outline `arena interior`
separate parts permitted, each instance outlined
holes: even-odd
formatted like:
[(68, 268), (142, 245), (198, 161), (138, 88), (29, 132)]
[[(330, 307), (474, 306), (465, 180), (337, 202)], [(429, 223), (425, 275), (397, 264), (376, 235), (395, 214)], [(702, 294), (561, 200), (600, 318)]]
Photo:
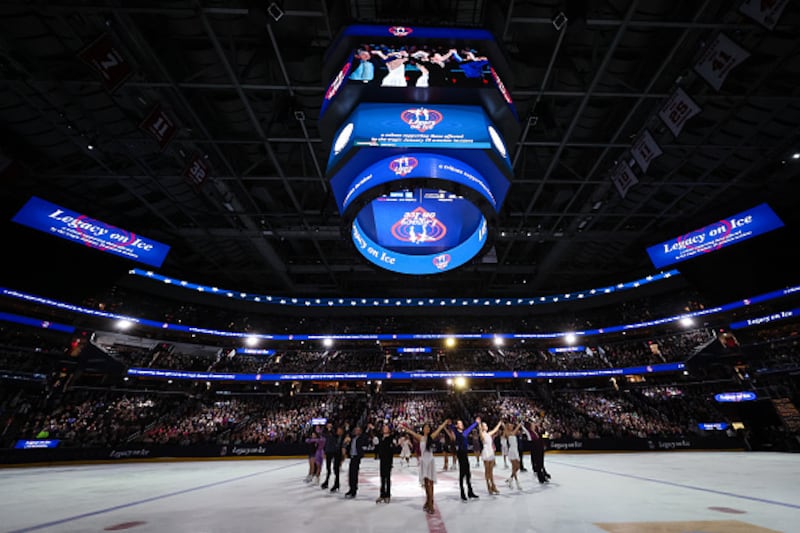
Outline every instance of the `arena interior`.
[(0, 531), (14, 531), (552, 532), (793, 532), (800, 521), (800, 271), (797, 267), (800, 214), (800, 4), (783, 0), (533, 0), (431, 0), (137, 1), (78, 0), (59, 2), (0, 1), (0, 225), (4, 254), (0, 280)]

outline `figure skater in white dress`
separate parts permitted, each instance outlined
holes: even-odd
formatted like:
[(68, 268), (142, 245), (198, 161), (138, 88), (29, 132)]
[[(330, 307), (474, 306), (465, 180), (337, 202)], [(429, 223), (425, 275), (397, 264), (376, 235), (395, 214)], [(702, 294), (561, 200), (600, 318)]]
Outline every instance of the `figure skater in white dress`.
[(403, 428), (420, 443), (421, 458), (419, 476), (425, 490), (426, 496), (426, 502), (422, 509), (429, 514), (435, 514), (434, 503), (434, 495), (433, 486), (436, 481), (436, 473), (435, 458), (432, 450), (433, 444), (440, 433), (450, 421), (449, 419), (443, 422), (432, 434), (430, 424), (424, 423), (421, 435), (406, 427)]
[(384, 62), (388, 72), (383, 78), (381, 82), (381, 86), (387, 87), (407, 87), (407, 81), (405, 76), (406, 72), (406, 64), (409, 58), (408, 54), (405, 50), (393, 51), (387, 54), (380, 50), (372, 50), (372, 54), (376, 55), (381, 58)]
[(400, 453), (401, 465), (406, 466), (410, 466), (410, 460), (412, 453), (412, 447), (411, 442), (408, 436), (404, 434), (400, 437), (398, 442), (401, 448)]
[(502, 439), (506, 440), (508, 444), (508, 458), (511, 462), (512, 468), (511, 476), (506, 481), (506, 483), (511, 489), (512, 485), (512, 480), (516, 482), (517, 489), (522, 490), (517, 474), (520, 469), (520, 465), (521, 461), (519, 452), (517, 435), (520, 430), (521, 422), (515, 426), (511, 423), (505, 423)]
[(488, 430), (488, 425), (484, 422), (479, 425), (480, 431), (480, 436), (483, 446), (481, 453), (481, 458), (484, 464), (485, 477), (489, 494), (499, 494), (499, 490), (496, 487), (493, 476), (493, 471), (495, 463), (495, 453), (494, 438), (502, 426), (502, 419), (492, 430)]

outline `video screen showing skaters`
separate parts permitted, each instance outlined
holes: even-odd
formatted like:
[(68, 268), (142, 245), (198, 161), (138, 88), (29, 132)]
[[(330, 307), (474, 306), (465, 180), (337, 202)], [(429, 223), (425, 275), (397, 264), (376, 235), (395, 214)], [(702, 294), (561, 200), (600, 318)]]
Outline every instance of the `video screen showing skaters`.
[(488, 85), (491, 79), (490, 64), (488, 58), (471, 47), (451, 48), (431, 46), (401, 46), (382, 44), (363, 44), (355, 50), (348, 79), (350, 83), (377, 85), (384, 87), (480, 87)]

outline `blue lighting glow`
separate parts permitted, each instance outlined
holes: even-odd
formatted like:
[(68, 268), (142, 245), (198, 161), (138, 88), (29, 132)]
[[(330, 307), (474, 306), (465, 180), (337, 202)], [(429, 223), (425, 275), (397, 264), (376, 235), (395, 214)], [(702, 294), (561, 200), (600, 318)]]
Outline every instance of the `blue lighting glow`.
[(642, 322), (580, 331), (544, 333), (448, 333), (390, 334), (258, 334), (243, 332), (235, 332), (175, 324), (132, 317), (87, 308), (0, 287), (0, 295), (61, 309), (70, 312), (117, 320), (127, 320), (141, 326), (222, 337), (243, 338), (253, 337), (264, 340), (299, 341), (317, 341), (326, 339), (356, 341), (397, 340), (439, 340), (451, 337), (455, 339), (543, 339), (562, 338), (569, 334), (584, 337), (638, 329), (671, 323), (679, 323), (682, 318), (712, 315), (780, 298), (800, 291), (800, 286), (794, 286), (789, 288), (775, 291), (711, 308)]
[[(320, 297), (298, 298), (293, 302), (280, 296), (249, 294), (243, 295), (238, 291), (202, 285), (161, 275), (153, 272), (140, 269), (130, 269), (129, 274), (146, 278), (194, 291), (216, 294), (227, 294), (232, 298), (271, 305), (299, 307), (407, 307), (430, 306), (444, 307), (483, 306), (530, 306), (556, 303), (567, 295), (538, 296), (521, 298), (481, 299), (477, 298), (437, 298), (433, 299), (372, 297), (364, 298), (324, 298)], [(576, 300), (634, 289), (655, 282), (671, 278), (680, 274), (677, 269), (653, 274), (641, 279), (609, 286), (570, 293)]]
[(604, 369), (567, 371), (467, 371), (463, 372), (449, 371), (379, 372), (326, 373), (310, 374), (299, 373), (279, 374), (259, 374), (223, 373), (167, 370), (147, 368), (128, 368), (128, 375), (147, 378), (210, 381), (263, 381), (267, 382), (284, 381), (335, 381), (358, 380), (412, 380), (464, 378), (483, 379), (567, 379), (633, 375), (680, 371), (685, 367), (684, 363), (677, 362), (646, 366)]

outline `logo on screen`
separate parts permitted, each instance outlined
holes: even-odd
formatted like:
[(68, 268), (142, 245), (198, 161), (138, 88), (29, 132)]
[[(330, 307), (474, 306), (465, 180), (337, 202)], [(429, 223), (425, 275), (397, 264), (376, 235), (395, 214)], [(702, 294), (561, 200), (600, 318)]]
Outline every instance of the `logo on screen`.
[(409, 27), (399, 26), (393, 26), (387, 29), (390, 34), (396, 37), (403, 37), (407, 36), (413, 32), (413, 29)]
[(450, 254), (443, 254), (433, 258), (433, 263), (436, 268), (440, 270), (443, 270), (447, 268), (450, 262), (451, 258)]
[(702, 253), (708, 253), (718, 250), (724, 246), (732, 232), (733, 226), (729, 221), (723, 219), (718, 222), (716, 226), (708, 226), (694, 232), (688, 234), (682, 235), (677, 238), (677, 249), (696, 250)]
[(411, 128), (420, 132), (424, 132), (433, 129), (438, 123), (442, 121), (443, 117), (442, 113), (436, 110), (420, 107), (406, 110), (401, 113), (401, 119), (408, 124)]
[(344, 81), (345, 80), (351, 66), (351, 62), (348, 61), (334, 79), (331, 83), (325, 95), (325, 100), (329, 100), (335, 96)]
[(391, 233), (397, 240), (414, 244), (420, 244), (434, 242), (441, 240), (447, 234), (447, 228), (441, 221), (436, 218), (436, 213), (427, 211), (421, 206), (413, 210), (404, 214), (403, 218), (394, 223), (391, 228)]
[(417, 167), (418, 163), (417, 159), (413, 157), (401, 157), (391, 161), (389, 164), (389, 168), (398, 176), (405, 176), (409, 174), (413, 169)]

